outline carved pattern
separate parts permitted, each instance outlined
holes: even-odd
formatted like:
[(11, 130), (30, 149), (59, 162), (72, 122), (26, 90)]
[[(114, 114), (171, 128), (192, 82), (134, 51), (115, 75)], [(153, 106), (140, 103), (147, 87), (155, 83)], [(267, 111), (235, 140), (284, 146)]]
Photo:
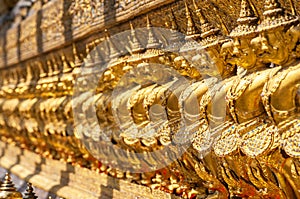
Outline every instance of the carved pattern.
[[(300, 35), (298, 18), (292, 15), (286, 15), (277, 0), (266, 0), (260, 23), (250, 1), (242, 0), (240, 16), (236, 22), (237, 26), (229, 34), (229, 39), (224, 39), (220, 30), (209, 23), (196, 1), (191, 4), (176, 4), (187, 15), (177, 16), (171, 15), (172, 29), (176, 29), (176, 25), (187, 32), (187, 39), (194, 38), (202, 45), (211, 58), (196, 52), (194, 58), (203, 69), (210, 60), (216, 65), (224, 80), (209, 89), (200, 76), (216, 76), (209, 69), (201, 74), (181, 56), (152, 49), (146, 51), (140, 46), (132, 24), (133, 54), (117, 58), (120, 53), (109, 37), (95, 38), (85, 41), (83, 47), (72, 42), (72, 48), (69, 46), (30, 60), (1, 72), (0, 109), (0, 118), (1, 136), (3, 140), (11, 140), (44, 155), (104, 172), (117, 178), (124, 178), (188, 198), (192, 198), (196, 195), (207, 195), (211, 198), (243, 197), (290, 198), (299, 197), (299, 134), (298, 105), (295, 101), (299, 94), (293, 88), (299, 84), (299, 62), (298, 52)], [(111, 133), (109, 139), (114, 141), (115, 145), (125, 148), (125, 152), (115, 153), (105, 145), (105, 141), (97, 130), (97, 124), (92, 124), (95, 128), (91, 131), (74, 132), (72, 126), (74, 119), (72, 113), (72, 95), (76, 73), (84, 56), (98, 43), (105, 38), (109, 43), (108, 49), (104, 49), (111, 59), (118, 58), (103, 74), (96, 90), (96, 99), (91, 99), (87, 92), (74, 100), (85, 114), (96, 104), (97, 115), (100, 125), (112, 131), (117, 127), (112, 112), (112, 91), (125, 73), (150, 62), (168, 65), (190, 80), (191, 86), (186, 90), (178, 89), (179, 101), (169, 89), (171, 85), (152, 85), (138, 89), (130, 95), (124, 92), (118, 102), (130, 111), (130, 115), (118, 114), (122, 120), (132, 119), (132, 123), (124, 123), (124, 127), (128, 128), (135, 123), (155, 132), (152, 137), (142, 138), (131, 138), (124, 132), (119, 135)], [(174, 134), (178, 132), (181, 126), (180, 119), (182, 115), (190, 122), (188, 129), (193, 135), (192, 146), (182, 157), (166, 168), (153, 172), (137, 175), (107, 167), (110, 162), (102, 162), (102, 165), (89, 154), (77, 138), (84, 137), (95, 141), (90, 143), (92, 149), (104, 156), (113, 153), (122, 162), (130, 161), (138, 167), (146, 162), (142, 162), (129, 151), (146, 153), (153, 164), (158, 160), (148, 152), (172, 144)], [(45, 5), (48, 11), (43, 13), (41, 23), (42, 43), (59, 41), (65, 31), (63, 22), (64, 12), (61, 1), (55, 1)], [(92, 25), (106, 12), (104, 1), (75, 0), (67, 11), (73, 16), (72, 23), (74, 30)], [(20, 39), (14, 29), (8, 30), (6, 50), (10, 50), (6, 58), (12, 60), (17, 58), (17, 39), (21, 44), (20, 52), (31, 51), (30, 45), (36, 46), (36, 25), (33, 17), (28, 17), (21, 25)], [(162, 105), (167, 111), (167, 121), (154, 127), (149, 125), (150, 107), (154, 104)], [(220, 122), (219, 114), (210, 110), (213, 100), (226, 96), (227, 108), (225, 122)], [(137, 1), (116, 1), (115, 6), (117, 13), (134, 6)], [(150, 20), (147, 16), (147, 25), (149, 32), (149, 46), (156, 49), (160, 44), (151, 30)], [(196, 95), (200, 113), (195, 113), (188, 107), (192, 94)], [(93, 67), (93, 60), (87, 57), (86, 63)], [(188, 50), (193, 43), (188, 43), (184, 50)], [(100, 142), (103, 148), (99, 148), (95, 140)], [(275, 23), (268, 23), (273, 16)], [(292, 109), (286, 109), (287, 105), (293, 105)], [(96, 64), (101, 64), (103, 60), (99, 59)], [(82, 123), (82, 130), (88, 124)], [(196, 157), (196, 153), (201, 153), (200, 158)], [(139, 5), (148, 3), (144, 0)], [(198, 183), (205, 186), (194, 186)], [(270, 67), (271, 62), (275, 67)], [(89, 82), (78, 82), (84, 84)]]

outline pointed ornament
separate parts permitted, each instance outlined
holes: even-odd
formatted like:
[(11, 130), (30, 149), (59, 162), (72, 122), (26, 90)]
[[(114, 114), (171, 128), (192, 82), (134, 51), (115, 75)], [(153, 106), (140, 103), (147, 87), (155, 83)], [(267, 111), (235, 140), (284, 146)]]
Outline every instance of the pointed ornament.
[(27, 188), (25, 193), (23, 199), (37, 199), (38, 197), (34, 195), (36, 194), (33, 192), (33, 188), (31, 183), (27, 183)]
[(200, 38), (200, 35), (198, 30), (195, 25), (195, 24), (191, 15), (191, 13), (185, 0), (185, 6), (187, 22), (186, 39), (191, 39), (196, 40)]
[(287, 13), (281, 6), (281, 5), (278, 0), (266, 0), (264, 4), (263, 20), (259, 26), (258, 25), (258, 30), (259, 32), (274, 29), (280, 27), (292, 26), (293, 25), (299, 23), (299, 19), (297, 16)]
[(147, 28), (149, 32), (148, 37), (148, 41), (147, 48), (149, 48), (156, 49), (161, 47), (161, 43), (159, 43), (159, 41), (155, 36), (153, 29), (151, 25), (151, 24), (148, 14), (147, 17)]
[(248, 0), (242, 0), (241, 2), (241, 6), (240, 15), (238, 19), (237, 20), (238, 26), (233, 29), (230, 34), (231, 37), (237, 37), (248, 36), (252, 35), (256, 33), (258, 18), (259, 17), (255, 16), (255, 13), (249, 3)]
[(107, 30), (105, 30), (106, 35), (106, 39), (108, 43), (106, 44), (108, 44), (109, 54), (109, 58), (112, 59), (117, 58), (121, 56), (121, 54), (118, 49), (115, 45), (113, 41), (112, 41), (110, 36)]
[(143, 51), (144, 49), (140, 43), (137, 37), (136, 36), (136, 32), (133, 26), (132, 22), (130, 22), (131, 36), (131, 41), (132, 53), (139, 53)]
[(196, 14), (198, 17), (200, 22), (201, 28), (201, 37), (204, 38), (205, 38), (211, 35), (218, 35), (218, 34), (220, 30), (217, 28), (216, 28), (210, 23), (209, 22), (203, 14), (201, 10), (196, 3), (195, 0), (193, 0), (193, 4), (195, 9)]
[(4, 179), (0, 187), (0, 199), (22, 199), (22, 194), (20, 192), (16, 191), (16, 189), (13, 183), (9, 174), (7, 172)]

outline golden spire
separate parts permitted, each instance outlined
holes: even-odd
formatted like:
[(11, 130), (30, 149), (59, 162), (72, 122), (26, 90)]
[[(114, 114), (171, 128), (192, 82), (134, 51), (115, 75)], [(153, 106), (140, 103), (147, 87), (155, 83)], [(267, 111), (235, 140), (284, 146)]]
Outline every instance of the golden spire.
[(4, 181), (0, 187), (0, 199), (22, 199), (22, 194), (16, 191), (16, 188), (15, 188), (10, 176), (7, 172), (4, 179)]
[(160, 44), (158, 39), (155, 37), (151, 24), (148, 14), (147, 17), (147, 28), (149, 32), (148, 39), (148, 41), (147, 48), (151, 48), (153, 49), (160, 48), (161, 46), (161, 44)]
[(279, 13), (283, 12), (283, 7), (282, 9), (281, 5), (278, 0), (266, 0), (264, 6), (264, 10), (263, 15), (269, 15), (271, 16), (277, 13)]
[(199, 32), (196, 27), (192, 18), (191, 13), (187, 5), (186, 1), (185, 0), (185, 4), (186, 14), (187, 22), (186, 39), (192, 39), (197, 40), (200, 36)]
[(264, 4), (263, 20), (259, 26), (258, 27), (258, 31), (265, 31), (271, 29), (272, 29), (283, 26), (290, 26), (298, 22), (299, 22), (298, 17), (285, 12), (285, 11), (281, 6), (281, 5), (278, 0), (266, 0)]
[(172, 30), (176, 30), (177, 32), (178, 28), (178, 25), (177, 25), (173, 10), (171, 9), (170, 19), (171, 23), (171, 28)]
[(169, 24), (168, 28), (172, 29), (170, 31), (169, 41), (169, 45), (167, 47), (168, 50), (172, 52), (174, 52), (178, 50), (182, 44), (182, 43), (184, 40), (184, 36), (183, 34), (179, 32), (177, 22), (176, 24), (176, 19), (174, 13), (172, 9), (169, 10), (171, 11), (169, 17), (171, 24)]
[[(77, 47), (75, 43), (73, 43), (72, 46), (72, 51), (74, 56), (73, 67), (77, 67), (81, 65), (80, 55), (78, 54)], [(55, 72), (59, 72), (58, 71), (54, 71), (54, 73), (55, 75)], [(53, 59), (55, 59), (53, 55), (52, 54)], [(54, 63), (56, 62), (54, 61), (53, 61)]]
[(240, 23), (245, 23), (243, 22), (249, 23), (249, 22), (257, 20), (257, 18), (254, 13), (255, 13), (251, 6), (247, 0), (242, 0), (241, 3), (241, 7), (239, 19), (237, 21)]
[(25, 193), (23, 199), (37, 199), (38, 197), (34, 195), (36, 194), (33, 192), (33, 188), (31, 183), (27, 183), (27, 188)]
[(106, 28), (105, 30), (106, 36), (109, 52), (109, 58), (112, 59), (120, 57), (121, 55), (119, 51), (116, 47), (112, 40), (111, 39), (109, 34)]
[(289, 0), (292, 13), (292, 15), (297, 15), (295, 6), (293, 0)]
[(224, 37), (220, 32), (220, 30), (212, 25), (203, 14), (201, 10), (196, 3), (196, 2), (197, 1), (193, 0), (193, 4), (195, 9), (196, 14), (198, 17), (200, 22), (201, 30), (201, 38), (202, 38), (200, 42), (201, 44), (201, 48), (204, 49), (208, 47), (216, 46), (217, 45), (226, 41)]
[(136, 34), (135, 30), (131, 21), (130, 20), (131, 36), (132, 42), (131, 40), (132, 53), (138, 53), (144, 50), (144, 49), (140, 43), (136, 36)]
[(90, 50), (91, 49), (91, 45), (89, 44), (86, 45), (86, 49), (88, 49), (88, 50), (86, 50), (87, 55), (85, 59), (84, 58), (85, 67), (93, 67), (95, 63), (94, 60), (94, 56), (91, 55), (91, 51), (93, 50)]
[(201, 10), (196, 3), (195, 0), (193, 0), (193, 4), (195, 9), (196, 14), (198, 17), (200, 21), (201, 27), (201, 37), (204, 38), (208, 37), (209, 36), (214, 34), (215, 35), (221, 31), (217, 28), (216, 28), (210, 23), (208, 21), (201, 11)]
[(95, 40), (94, 42), (93, 40), (94, 48), (94, 56), (95, 64), (98, 64), (104, 62), (103, 57), (101, 53), (101, 50), (98, 44), (100, 43), (100, 40)]
[(255, 13), (248, 1), (249, 0), (242, 0), (241, 2), (241, 6), (240, 15), (238, 19), (237, 20), (238, 26), (234, 28), (230, 34), (231, 37), (238, 37), (250, 35), (255, 33), (257, 27), (257, 23), (258, 19), (256, 15), (255, 17)]

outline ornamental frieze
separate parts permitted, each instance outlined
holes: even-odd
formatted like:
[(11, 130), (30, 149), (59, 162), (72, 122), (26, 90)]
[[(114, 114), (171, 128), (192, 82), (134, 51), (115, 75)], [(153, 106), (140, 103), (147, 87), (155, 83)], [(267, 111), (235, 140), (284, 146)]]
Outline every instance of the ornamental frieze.
[[(299, 3), (291, 0), (284, 2), (278, 0), (256, 1), (252, 0), (230, 1), (136, 1), (65, 1), (55, 0), (43, 4), (40, 9), (25, 17), (17, 25), (1, 29), (1, 36), (0, 105), (0, 127), (1, 143), (14, 144), (19, 150), (30, 151), (31, 157), (37, 156), (52, 161), (59, 160), (67, 165), (62, 173), (75, 171), (77, 167), (86, 168), (87, 172), (78, 173), (80, 178), (87, 181), (74, 190), (86, 189), (101, 195), (98, 188), (93, 186), (89, 176), (91, 172), (112, 177), (119, 182), (126, 181), (133, 187), (138, 185), (153, 191), (157, 190), (183, 198), (299, 198), (300, 181), (299, 104), (299, 65), (300, 23), (298, 15)], [(71, 174), (65, 186), (74, 188), (69, 183), (77, 180)], [(4, 184), (11, 180), (7, 174)], [(70, 197), (75, 192), (64, 194)], [(37, 173), (46, 168), (41, 167)]]

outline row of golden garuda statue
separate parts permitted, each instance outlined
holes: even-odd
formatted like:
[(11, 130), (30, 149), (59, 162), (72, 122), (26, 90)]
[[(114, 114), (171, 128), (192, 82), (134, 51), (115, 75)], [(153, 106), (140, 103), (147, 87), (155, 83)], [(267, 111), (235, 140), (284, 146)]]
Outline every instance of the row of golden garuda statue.
[[(48, 157), (60, 159), (106, 173), (112, 176), (166, 191), (187, 198), (300, 198), (300, 122), (298, 118), (300, 98), (298, 90), (300, 79), (299, 55), (300, 33), (300, 22), (298, 16), (287, 12), (280, 4), (278, 0), (265, 0), (263, 14), (259, 17), (253, 5), (247, 0), (242, 0), (237, 25), (227, 36), (208, 21), (195, 1), (191, 4), (185, 3), (186, 19), (186, 43), (176, 53), (159, 51), (161, 44), (152, 31), (149, 18), (146, 24), (149, 32), (147, 49), (142, 49), (132, 28), (132, 54), (121, 56), (115, 44), (107, 37), (110, 58), (114, 61), (103, 71), (93, 97), (85, 89), (80, 95), (72, 96), (75, 80), (82, 86), (90, 83), (85, 80), (75, 79), (77, 70), (75, 62), (81, 57), (73, 50), (73, 62), (64, 57), (60, 60), (62, 76), (55, 72), (52, 62), (36, 68), (26, 67), (22, 72), (13, 69), (1, 79), (0, 102), (0, 122), (2, 139), (19, 143), (21, 147), (28, 148)], [(181, 84), (166, 76), (164, 85), (149, 81), (144, 85), (114, 96), (114, 91), (124, 75), (137, 68), (149, 66), (151, 71), (151, 63), (167, 66), (176, 71), (188, 81), (188, 86)], [(152, 152), (174, 145), (174, 138), (183, 131), (188, 136), (181, 139), (190, 139), (190, 147), (170, 164), (156, 170), (138, 173), (113, 168), (118, 164), (151, 165), (160, 164), (162, 157), (154, 156)], [(149, 130), (155, 129), (151, 136), (131, 137), (132, 126), (136, 126), (139, 132), (145, 134)], [(176, 19), (171, 14), (169, 28), (177, 32)], [(122, 152), (114, 151), (105, 145), (109, 142), (122, 148)], [(97, 123), (87, 113), (96, 107)], [(108, 140), (101, 137), (99, 127), (110, 134)], [(137, 153), (147, 154), (147, 158), (144, 162), (138, 158)], [(180, 38), (175, 34), (170, 38), (174, 44)], [(120, 123), (124, 132), (114, 131)], [(115, 156), (114, 163), (110, 162), (107, 156)], [(195, 25), (195, 20), (200, 20), (200, 30)], [(103, 62), (99, 61), (92, 66), (97, 68)], [(138, 84), (140, 80), (134, 78), (129, 80)], [(116, 102), (124, 109), (116, 109)], [(168, 156), (177, 156), (170, 150)], [(93, 74), (86, 74), (89, 81)], [(97, 40), (92, 43), (96, 46), (100, 41)], [(160, 108), (167, 114), (162, 116)], [(198, 47), (193, 49), (196, 40)], [(74, 123), (74, 117), (80, 118)]]

